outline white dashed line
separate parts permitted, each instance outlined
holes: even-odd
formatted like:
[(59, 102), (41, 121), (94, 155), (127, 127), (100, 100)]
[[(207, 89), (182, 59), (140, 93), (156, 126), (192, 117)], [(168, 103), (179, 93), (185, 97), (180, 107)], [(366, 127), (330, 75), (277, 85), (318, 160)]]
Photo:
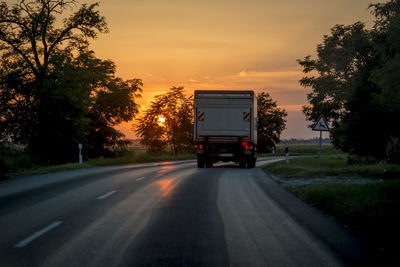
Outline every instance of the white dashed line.
[(36, 232), (30, 236), (21, 241), (14, 245), (15, 248), (20, 248), (24, 247), (37, 238), (41, 236), (47, 232), (58, 226), (62, 223), (61, 221), (57, 221)]
[(101, 200), (106, 198), (111, 195), (115, 193), (117, 191), (113, 190), (115, 191), (111, 191), (101, 196), (97, 197), (98, 200)]
[(137, 178), (136, 181), (140, 181), (144, 179), (145, 177), (144, 175), (143, 177)]

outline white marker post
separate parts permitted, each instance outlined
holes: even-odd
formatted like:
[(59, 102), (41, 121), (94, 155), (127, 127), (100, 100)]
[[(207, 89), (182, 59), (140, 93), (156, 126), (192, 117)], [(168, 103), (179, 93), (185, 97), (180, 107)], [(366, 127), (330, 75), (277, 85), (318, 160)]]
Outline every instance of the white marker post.
[(285, 150), (286, 160), (286, 164), (289, 164), (289, 151), (288, 142), (286, 142)]
[(82, 164), (83, 163), (82, 150), (82, 144), (78, 144), (79, 152), (79, 164)]
[(312, 129), (314, 131), (320, 131), (319, 145), (318, 154), (318, 168), (320, 168), (321, 155), (322, 147), (322, 131), (328, 131), (329, 133), (329, 127), (323, 115), (321, 115), (315, 124)]

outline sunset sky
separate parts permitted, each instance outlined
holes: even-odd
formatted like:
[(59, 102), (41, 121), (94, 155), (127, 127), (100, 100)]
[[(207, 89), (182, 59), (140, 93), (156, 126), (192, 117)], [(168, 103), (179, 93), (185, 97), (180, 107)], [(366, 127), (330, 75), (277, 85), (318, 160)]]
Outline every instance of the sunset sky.
[[(329, 34), (330, 28), (336, 24), (351, 24), (357, 21), (365, 21), (368, 27), (372, 25), (373, 17), (367, 8), (371, 1), (367, 0), (290, 0), (283, 1), (257, 0), (240, 1), (236, 0), (144, 0), (129, 1), (125, 0), (102, 0), (100, 4), (100, 10), (107, 20), (111, 32), (101, 36), (92, 43), (91, 47), (99, 58), (113, 60), (117, 66), (117, 75), (125, 79), (140, 78), (144, 81), (143, 98), (138, 102), (145, 107), (155, 95), (164, 93), (171, 86), (184, 86), (188, 95), (193, 93), (193, 89), (224, 89), (265, 91), (278, 101), (278, 105), (288, 111), (287, 128), (283, 133), (282, 138), (304, 138), (317, 137), (318, 133), (308, 129), (300, 107), (306, 103), (306, 93), (311, 90), (302, 88), (298, 82), (302, 74), (296, 60), (308, 55), (315, 55), (316, 45), (322, 42), (324, 34)], [(129, 123), (118, 127), (129, 138), (135, 138)]]

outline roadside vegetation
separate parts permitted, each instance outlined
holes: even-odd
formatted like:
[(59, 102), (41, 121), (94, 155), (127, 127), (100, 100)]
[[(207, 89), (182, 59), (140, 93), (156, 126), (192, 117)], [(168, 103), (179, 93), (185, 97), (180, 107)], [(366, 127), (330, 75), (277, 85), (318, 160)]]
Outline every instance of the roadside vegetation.
[(285, 161), (274, 163), (265, 168), (268, 171), (279, 176), (284, 179), (297, 178), (319, 178), (329, 176), (351, 177), (385, 179), (400, 177), (400, 166), (383, 162), (371, 164), (359, 163), (349, 163), (349, 158), (344, 155), (323, 155), (321, 158), (321, 168), (318, 168), (318, 157), (316, 156), (300, 158), (290, 158), (289, 165)]
[[(318, 157), (293, 158), (288, 165), (283, 161), (272, 164), (264, 168), (264, 170), (278, 176), (277, 181), (302, 200), (337, 220), (347, 227), (377, 252), (381, 256), (382, 262), (390, 263), (394, 259), (395, 251), (398, 247), (397, 242), (400, 237), (400, 231), (398, 227), (400, 223), (400, 166), (381, 162), (366, 164), (365, 160), (356, 161), (351, 157), (327, 155), (322, 157), (320, 170), (317, 164)], [(307, 180), (306, 185), (290, 184), (300, 179)], [(332, 176), (340, 177), (339, 181), (344, 183), (330, 183)]]

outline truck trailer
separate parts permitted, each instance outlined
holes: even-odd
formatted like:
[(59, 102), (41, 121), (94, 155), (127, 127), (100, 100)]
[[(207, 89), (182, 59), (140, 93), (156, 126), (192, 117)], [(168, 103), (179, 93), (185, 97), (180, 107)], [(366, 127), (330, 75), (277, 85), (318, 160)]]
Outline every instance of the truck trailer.
[(202, 168), (206, 167), (211, 168), (215, 162), (221, 161), (225, 162), (232, 161), (239, 164), (239, 167), (244, 168), (246, 167), (251, 168), (255, 167), (256, 161), (257, 129), (257, 106), (254, 91), (234, 91), (212, 90), (196, 90), (194, 94), (194, 141), (197, 158), (198, 167)]

